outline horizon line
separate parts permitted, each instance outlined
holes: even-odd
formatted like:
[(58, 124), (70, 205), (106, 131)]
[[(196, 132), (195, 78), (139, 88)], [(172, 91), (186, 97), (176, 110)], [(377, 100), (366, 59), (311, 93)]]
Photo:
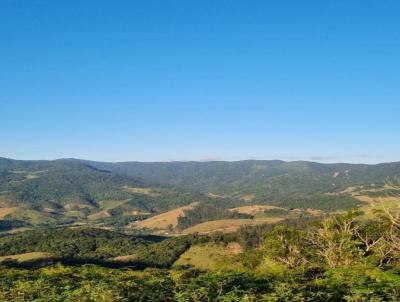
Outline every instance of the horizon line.
[(193, 160), (159, 160), (145, 161), (131, 160), (115, 161), (99, 160), (89, 159), (70, 157), (64, 157), (49, 159), (19, 159), (8, 157), (0, 156), (0, 160), (1, 159), (16, 161), (52, 161), (71, 160), (91, 162), (98, 162), (115, 164), (122, 163), (201, 163), (222, 162), (231, 163), (235, 162), (252, 161), (262, 161), (290, 163), (297, 162), (304, 162), (322, 164), (330, 165), (337, 164), (360, 165), (367, 165), (371, 166), (384, 164), (399, 163), (400, 160), (373, 163), (357, 162), (347, 162), (343, 161), (333, 162), (325, 162), (316, 160), (308, 159), (301, 159), (285, 160), (277, 158), (271, 159), (257, 159), (253, 158), (233, 160), (219, 159), (215, 159), (205, 160), (201, 159)]

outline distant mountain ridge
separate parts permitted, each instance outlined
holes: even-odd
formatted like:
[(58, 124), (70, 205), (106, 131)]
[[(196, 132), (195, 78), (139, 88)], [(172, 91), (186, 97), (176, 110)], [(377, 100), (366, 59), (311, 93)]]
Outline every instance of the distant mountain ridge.
[(322, 191), (339, 190), (352, 185), (363, 185), (376, 183), (380, 184), (384, 183), (386, 179), (400, 176), (400, 162), (386, 163), (373, 165), (340, 163), (336, 164), (325, 164), (313, 162), (301, 161), (288, 162), (277, 160), (246, 160), (231, 162), (218, 161), (212, 162), (131, 162), (111, 163), (84, 161), (92, 166), (123, 175), (139, 177), (151, 182), (167, 184), (202, 192), (211, 192), (227, 193), (240, 188), (246, 193), (251, 193), (255, 186), (261, 186), (268, 190), (269, 184), (277, 185), (292, 181), (289, 185), (304, 190), (306, 186), (317, 184)]
[(268, 204), (290, 209), (316, 209), (326, 212), (348, 209), (360, 205), (361, 201), (351, 192), (352, 188), (357, 191), (367, 190), (365, 194), (376, 194), (388, 191), (383, 186), (389, 181), (398, 181), (400, 177), (400, 162), (373, 165), (359, 164), (326, 164), (302, 161), (287, 162), (278, 160), (250, 160), (231, 162), (218, 161), (210, 162), (128, 162), (112, 163), (73, 159), (69, 159), (29, 161), (0, 158), (0, 219), (19, 219), (30, 223), (55, 222), (94, 221), (98, 223), (127, 223), (144, 215), (155, 214), (196, 202), (200, 202), (226, 208), (252, 204)]
[(50, 161), (23, 161), (0, 158), (0, 219), (27, 221), (29, 224), (54, 223), (70, 223), (84, 220), (119, 219), (120, 222), (129, 219), (135, 219), (144, 213), (158, 212), (190, 203), (194, 199), (203, 197), (198, 194), (186, 193), (167, 186), (151, 187), (140, 178), (118, 174), (90, 165), (83, 161), (72, 159), (65, 159)]

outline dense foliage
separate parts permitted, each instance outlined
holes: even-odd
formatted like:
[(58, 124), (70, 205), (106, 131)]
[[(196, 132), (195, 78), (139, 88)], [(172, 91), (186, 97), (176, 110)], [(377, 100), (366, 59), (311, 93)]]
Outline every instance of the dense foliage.
[(84, 228), (80, 229), (68, 229), (60, 228), (58, 229), (48, 229), (29, 231), (19, 233), (5, 236), (0, 239), (0, 256), (11, 255), (32, 252), (48, 252), (53, 254), (58, 257), (69, 258), (87, 258), (104, 259), (121, 255), (126, 255), (131, 254), (140, 246), (150, 244), (145, 240), (139, 239), (135, 237), (104, 230)]
[(140, 180), (133, 178), (121, 176), (80, 163), (76, 161), (66, 160), (60, 160), (58, 161), (11, 161), (8, 165), (0, 163), (0, 170), (8, 175), (0, 183), (0, 191), (7, 192), (6, 196), (16, 204), (21, 203), (37, 208), (44, 207), (48, 207), (56, 210), (67, 202), (78, 204), (96, 205), (96, 200), (115, 200), (129, 198), (130, 195), (120, 189), (124, 185), (142, 186), (144, 184)]
[(41, 269), (33, 272), (24, 270), (0, 270), (0, 300), (5, 301), (53, 301), (92, 301), (103, 302), (126, 301), (174, 301), (178, 302), (195, 301), (339, 301), (397, 301), (399, 286), (398, 276), (392, 272), (383, 272), (379, 270), (357, 268), (346, 270), (333, 270), (321, 275), (320, 279), (316, 283), (309, 279), (266, 276), (262, 277), (247, 273), (223, 272), (211, 273), (152, 271), (138, 273), (128, 270), (113, 270), (92, 266), (86, 266), (78, 268), (58, 266)]
[[(6, 256), (34, 252), (42, 252), (51, 253), (56, 261), (61, 261), (64, 263), (98, 263), (110, 266), (127, 266), (129, 265), (142, 268), (145, 267), (169, 267), (181, 254), (187, 250), (191, 243), (190, 239), (185, 237), (172, 238), (163, 240), (163, 238), (150, 236), (138, 237), (104, 230), (84, 228), (74, 229), (58, 228), (60, 229), (48, 229), (22, 232), (18, 234), (8, 235), (0, 238), (0, 256)], [(134, 255), (131, 259), (122, 263), (116, 263), (114, 257), (126, 255)]]
[[(109, 256), (129, 251), (119, 244), (125, 244), (138, 253), (137, 260), (143, 261), (148, 267), (169, 268), (138, 271), (131, 268), (111, 269), (93, 265), (73, 266), (58, 265), (32, 270), (11, 268), (16, 263), (4, 262), (0, 272), (0, 300), (7, 301), (161, 301), (181, 302), (186, 301), (271, 301), (277, 302), (294, 301), (302, 302), (377, 301), (400, 301), (400, 211), (385, 209), (368, 218), (356, 211), (317, 220), (287, 221), (276, 226), (245, 227), (234, 234), (216, 234), (208, 236), (173, 238), (154, 243), (123, 235), (104, 231), (84, 230), (58, 230), (53, 234), (45, 233), (59, 248), (63, 248), (55, 237), (60, 236), (66, 242), (77, 242), (75, 234), (83, 238), (87, 235), (97, 237), (98, 249), (103, 247), (102, 253)], [(224, 243), (241, 238), (243, 242), (251, 242), (243, 253), (225, 258), (225, 266), (212, 271), (203, 271), (187, 268), (170, 269), (171, 265), (190, 245), (210, 241)], [(30, 236), (33, 246), (41, 241), (38, 234), (29, 232), (14, 237), (26, 242)], [(13, 248), (10, 237), (1, 238), (0, 245), (5, 253)], [(91, 254), (92, 249), (87, 247), (85, 238), (79, 256), (84, 250)], [(108, 239), (112, 244), (108, 245), (103, 239)], [(147, 246), (141, 252), (140, 246)]]
[(26, 222), (22, 221), (14, 220), (0, 220), (0, 232), (3, 231), (8, 231), (13, 229), (14, 228), (18, 228), (23, 227), (27, 225)]

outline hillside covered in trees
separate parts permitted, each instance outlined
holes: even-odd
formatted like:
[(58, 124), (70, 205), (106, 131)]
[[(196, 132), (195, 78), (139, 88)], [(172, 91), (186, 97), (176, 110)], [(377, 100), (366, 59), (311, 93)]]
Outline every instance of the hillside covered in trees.
[(396, 180), (400, 174), (400, 163), (392, 163), (376, 165), (326, 164), (305, 162), (261, 161), (216, 162), (116, 163), (107, 163), (68, 159), (49, 161), (22, 161), (0, 158), (0, 230), (8, 230), (18, 227), (51, 226), (81, 223), (122, 229), (137, 221), (196, 202), (205, 205), (196, 209), (215, 209), (214, 213), (193, 220), (193, 216), (202, 216), (201, 211), (192, 214), (191, 223), (183, 223), (187, 226), (193, 225), (193, 221), (202, 222), (207, 220), (237, 218), (241, 215), (229, 214), (225, 209), (248, 205), (273, 205), (289, 210), (295, 209), (312, 210), (328, 213), (363, 206), (368, 199), (391, 193), (385, 183), (389, 180)]
[[(0, 253), (9, 257), (2, 257), (0, 273), (0, 298), (4, 301), (190, 301), (367, 301), (398, 301), (400, 297), (400, 215), (398, 210), (382, 210), (368, 217), (357, 211), (352, 211), (324, 219), (285, 221), (280, 224), (243, 228), (233, 234), (215, 234), (211, 236), (193, 236), (153, 241), (105, 231), (81, 229), (63, 229), (31, 232), (0, 238)], [(175, 261), (197, 246), (214, 248), (214, 255), (218, 245), (227, 251), (232, 243), (240, 244), (241, 248), (239, 252), (224, 255), (214, 267), (204, 270), (192, 265), (174, 265)], [(59, 255), (53, 260), (26, 262), (10, 259), (20, 252), (39, 251)], [(142, 263), (140, 267), (134, 263)], [(188, 261), (196, 260), (184, 258)]]

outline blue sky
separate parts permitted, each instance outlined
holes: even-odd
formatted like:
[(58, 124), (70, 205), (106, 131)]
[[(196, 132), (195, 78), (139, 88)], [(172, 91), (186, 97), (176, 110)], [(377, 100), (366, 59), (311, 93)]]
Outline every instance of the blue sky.
[(194, 160), (219, 159), (223, 160), (258, 159), (312, 160), (323, 162), (363, 162), (370, 163), (400, 160), (400, 40), (399, 1), (355, 1), (349, 0), (327, 1), (296, 0), (264, 1), (207, 0), (157, 1), (27, 1), (1, 0), (0, 9), (0, 156), (23, 159), (48, 159), (71, 157), (111, 161), (139, 160), (143, 161)]

